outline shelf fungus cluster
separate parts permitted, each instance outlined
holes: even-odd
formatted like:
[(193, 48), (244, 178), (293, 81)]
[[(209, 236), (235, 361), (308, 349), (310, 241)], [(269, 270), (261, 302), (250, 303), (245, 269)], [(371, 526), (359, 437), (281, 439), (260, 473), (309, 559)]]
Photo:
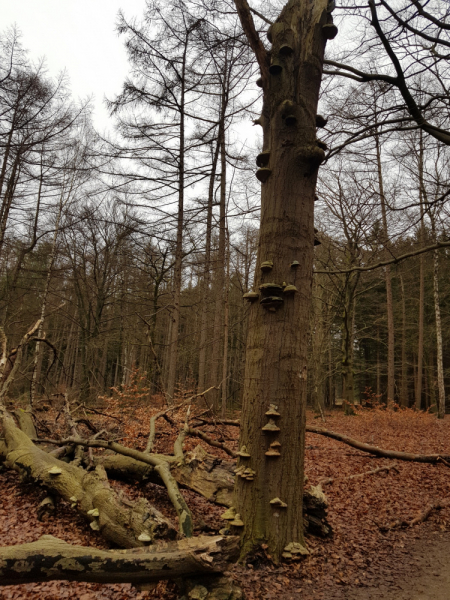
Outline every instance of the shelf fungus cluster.
[(243, 295), (243, 299), (244, 299), (249, 302), (252, 303), (259, 299), (259, 295), (258, 293), (253, 291), (249, 291)]
[(278, 419), (281, 416), (276, 405), (271, 403), (268, 409), (265, 414), (269, 419), (266, 425), (262, 426), (262, 431), (269, 432), (279, 432), (280, 430), (274, 419)]
[(242, 467), (238, 467), (235, 471), (236, 476), (248, 481), (253, 481), (256, 473), (254, 470), (249, 467), (241, 466)]
[(309, 555), (309, 551), (303, 546), (297, 542), (291, 542), (285, 547), (283, 552), (282, 557), (286, 559), (291, 559), (300, 558), (301, 556), (305, 556)]
[(91, 529), (95, 531), (99, 531), (100, 529), (98, 518), (100, 516), (99, 509), (95, 508), (88, 511), (87, 510), (87, 515), (88, 515), (95, 518), (90, 523), (90, 525)]
[(281, 446), (280, 442), (276, 441), (272, 443), (271, 443), (268, 450), (265, 453), (266, 456), (274, 457), (278, 457), (281, 456), (280, 450)]
[(247, 448), (244, 444), (240, 449), (237, 454), (239, 456), (243, 458), (250, 458), (251, 456), (247, 449)]
[(221, 515), (221, 519), (230, 521), (234, 520), (234, 519), (236, 515), (236, 508), (232, 506), (231, 506)]
[(260, 267), (263, 272), (270, 272), (273, 268), (273, 261), (271, 260), (267, 260), (262, 262)]

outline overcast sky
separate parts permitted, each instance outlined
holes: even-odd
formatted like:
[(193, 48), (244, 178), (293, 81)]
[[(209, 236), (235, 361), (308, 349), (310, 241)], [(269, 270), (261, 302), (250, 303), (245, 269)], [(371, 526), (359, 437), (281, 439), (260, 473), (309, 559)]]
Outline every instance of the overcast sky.
[(103, 104), (103, 96), (113, 97), (120, 89), (128, 70), (127, 61), (122, 39), (117, 36), (115, 25), (118, 12), (121, 8), (127, 17), (143, 15), (146, 0), (0, 0), (0, 13), (2, 17), (2, 31), (15, 23), (22, 33), (22, 46), (29, 51), (29, 57), (33, 60), (46, 56), (49, 74), (55, 76), (65, 69), (69, 75), (73, 96), (83, 98), (94, 95), (94, 122), (97, 128), (101, 130), (108, 126), (107, 114)]

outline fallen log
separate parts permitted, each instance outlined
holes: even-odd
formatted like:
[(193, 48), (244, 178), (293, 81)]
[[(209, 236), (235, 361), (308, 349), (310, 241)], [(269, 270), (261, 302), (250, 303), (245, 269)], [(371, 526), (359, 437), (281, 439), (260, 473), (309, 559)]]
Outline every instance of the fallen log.
[(327, 430), (310, 426), (306, 426), (306, 432), (320, 435), (331, 438), (344, 443), (359, 450), (381, 457), (404, 461), (435, 464), (442, 462), (444, 464), (450, 460), (450, 455), (432, 454), (417, 454), (383, 449), (354, 439), (342, 434)]
[(7, 412), (3, 410), (2, 423), (6, 445), (6, 456), (5, 465), (18, 471), (23, 477), (31, 480), (44, 487), (50, 492), (59, 496), (70, 502), (77, 511), (89, 521), (92, 529), (100, 532), (104, 538), (123, 548), (144, 546), (145, 540), (138, 539), (143, 536), (153, 540), (164, 537), (172, 538), (176, 537), (176, 530), (170, 522), (144, 499), (125, 505), (110, 487), (104, 469), (99, 466), (92, 472), (87, 472), (83, 469), (61, 461), (36, 446), (25, 433), (16, 426), (14, 420)]
[[(184, 462), (170, 463), (171, 474), (180, 486), (193, 490), (212, 502), (227, 507), (231, 507), (233, 503), (234, 475), (236, 464), (220, 459), (209, 454), (199, 445), (193, 451), (186, 453)], [(101, 457), (94, 457), (95, 464), (102, 465), (110, 477), (116, 477), (123, 480), (155, 483), (162, 484), (157, 472), (149, 465), (126, 456), (109, 454)], [(318, 488), (312, 486), (304, 490), (303, 503), (305, 522), (305, 528), (309, 533), (325, 537), (331, 534), (332, 530), (326, 519), (328, 503), (325, 495), (318, 492)]]
[(230, 562), (238, 558), (239, 548), (239, 538), (235, 536), (223, 536), (188, 538), (132, 550), (114, 550), (108, 551), (72, 545), (52, 536), (44, 535), (37, 542), (7, 547), (0, 547), (0, 585), (8, 585), (55, 580), (80, 581), (94, 583), (125, 583), (140, 584), (202, 574), (222, 573), (230, 567)]

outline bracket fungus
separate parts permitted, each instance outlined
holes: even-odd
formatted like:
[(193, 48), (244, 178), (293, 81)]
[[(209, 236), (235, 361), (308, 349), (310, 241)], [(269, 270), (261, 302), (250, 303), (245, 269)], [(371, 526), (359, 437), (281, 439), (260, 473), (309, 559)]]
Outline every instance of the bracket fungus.
[(243, 299), (251, 303), (256, 301), (259, 297), (259, 295), (257, 292), (249, 291), (243, 295)]
[(299, 267), (300, 264), (299, 261), (296, 260), (292, 261), (291, 266), (290, 264), (291, 268), (295, 268), (295, 269)]
[(229, 524), (235, 527), (243, 527), (244, 525), (244, 524), (239, 513), (238, 512), (233, 520), (234, 521), (230, 521)]
[(254, 479), (254, 475), (257, 473), (252, 469), (250, 468), (246, 468), (240, 475), (240, 477), (249, 481), (251, 481)]
[(256, 160), (256, 165), (259, 167), (264, 167), (268, 165), (270, 158), (270, 152), (271, 151), (267, 150), (258, 154)]
[(271, 447), (265, 452), (266, 457), (267, 456), (272, 457), (277, 457), (281, 456), (281, 454), (278, 449)]
[(289, 56), (294, 52), (293, 48), (290, 44), (286, 43), (285, 43), (281, 45), (279, 50), (280, 54), (284, 55), (285, 56)]
[[(273, 261), (271, 260), (267, 260), (262, 262), (260, 267), (263, 272), (268, 272), (272, 270), (273, 266)], [(261, 290), (261, 287), (260, 288)]]
[(323, 26), (322, 29), (324, 36), (327, 40), (333, 40), (336, 36), (338, 32), (338, 30), (337, 26), (333, 23), (328, 23)]
[(295, 285), (288, 285), (284, 288), (283, 292), (286, 294), (294, 294), (298, 291)]
[(273, 294), (281, 292), (283, 288), (283, 286), (275, 283), (264, 283), (259, 286), (260, 291), (264, 293)]
[(267, 168), (268, 167), (264, 167), (259, 169), (256, 171), (256, 176), (258, 180), (262, 183), (265, 183), (269, 178), (272, 172), (271, 169)]
[(287, 508), (288, 505), (279, 498), (277, 497), (269, 501), (272, 506), (274, 506), (281, 508)]
[(246, 458), (250, 458), (251, 456), (248, 451), (246, 446), (244, 444), (240, 449), (237, 454), (241, 457)]
[(263, 87), (263, 79), (261, 77), (256, 80), (256, 85), (261, 88)]
[(62, 469), (56, 466), (52, 466), (48, 471), (48, 474), (52, 476), (57, 476), (63, 473)]
[(271, 64), (269, 68), (269, 71), (271, 75), (278, 75), (282, 72), (283, 68), (283, 67), (281, 63), (277, 58), (273, 58)]
[(266, 416), (273, 417), (279, 417), (281, 416), (279, 412), (277, 410), (278, 407), (275, 405), (270, 403), (269, 408), (265, 413)]
[(262, 431), (265, 431), (276, 432), (280, 431), (280, 428), (276, 425), (275, 421), (271, 418), (268, 423), (264, 426), (262, 427)]
[(290, 542), (284, 549), (284, 553), (286, 553), (290, 555), (291, 556), (286, 556), (283, 553), (283, 557), (287, 558), (291, 558), (294, 556), (298, 556), (302, 555), (305, 556), (309, 555), (309, 551), (303, 546), (300, 543), (296, 542)]
[(319, 139), (317, 139), (316, 142), (319, 148), (320, 148), (325, 151), (328, 150), (328, 145), (323, 141)]
[(327, 125), (328, 119), (324, 118), (322, 115), (318, 114), (316, 116), (316, 127), (320, 128), (324, 128)]
[(151, 537), (148, 533), (144, 532), (140, 534), (137, 539), (140, 541), (147, 543), (151, 543), (152, 542), (152, 538)]
[(285, 117), (285, 122), (287, 126), (294, 126), (297, 122), (297, 118), (295, 115), (291, 114)]
[(277, 308), (278, 308), (282, 305), (284, 301), (283, 298), (276, 296), (268, 296), (270, 297), (263, 298), (260, 303), (265, 308), (272, 312), (275, 312)]
[(234, 519), (236, 515), (236, 510), (234, 506), (230, 507), (221, 515), (221, 519), (226, 520), (232, 520)]
[(99, 510), (96, 508), (95, 508), (88, 511), (87, 512), (88, 515), (95, 517), (99, 517)]
[(100, 529), (100, 527), (97, 521), (95, 520), (90, 523), (90, 525), (91, 529), (95, 531), (99, 531)]

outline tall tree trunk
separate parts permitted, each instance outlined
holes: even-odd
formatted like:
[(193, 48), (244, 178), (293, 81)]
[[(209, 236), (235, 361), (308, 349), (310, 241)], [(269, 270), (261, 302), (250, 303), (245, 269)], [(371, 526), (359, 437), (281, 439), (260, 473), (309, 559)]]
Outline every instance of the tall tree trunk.
[(187, 43), (184, 49), (182, 69), (181, 93), (180, 106), (180, 126), (179, 130), (180, 140), (179, 152), (178, 201), (177, 228), (173, 285), (173, 307), (170, 314), (171, 324), (169, 343), (169, 357), (166, 396), (166, 400), (169, 405), (173, 404), (176, 380), (176, 373), (178, 353), (178, 345), (180, 314), (180, 303), (182, 280), (183, 244), (184, 212), (184, 195), (185, 143), (185, 82), (187, 50)]
[(354, 334), (355, 294), (359, 279), (359, 272), (354, 272), (348, 275), (344, 293), (344, 303), (342, 333), (342, 397), (345, 403), (344, 410), (346, 414), (351, 414), (354, 412), (352, 407), (355, 401), (354, 392), (353, 357)]
[(439, 420), (445, 417), (445, 389), (443, 365), (442, 325), (441, 322), (440, 303), (439, 294), (439, 281), (438, 277), (439, 273), (439, 260), (437, 249), (434, 253), (433, 285), (434, 293), (435, 323), (436, 323), (436, 341), (438, 392), (438, 408), (437, 413)]
[(205, 388), (206, 358), (208, 327), (208, 320), (211, 272), (211, 248), (212, 226), (212, 219), (214, 199), (214, 188), (220, 144), (218, 139), (213, 157), (209, 182), (208, 199), (206, 227), (205, 256), (203, 270), (202, 293), (202, 305), (200, 327), (199, 359), (198, 382), (198, 393), (204, 392)]
[[(419, 258), (419, 292), (418, 337), (417, 364), (417, 380), (415, 398), (415, 406), (417, 410), (421, 410), (422, 400), (423, 374), (424, 329), (424, 306), (425, 300), (424, 277), (424, 256), (422, 253)], [(419, 136), (419, 153), (418, 160), (419, 182), (420, 216), (419, 241), (421, 248), (424, 243), (424, 208), (423, 203), (425, 199), (423, 193), (424, 189), (423, 170), (423, 143), (422, 134), (420, 131)]]
[(402, 364), (401, 371), (401, 381), (400, 404), (403, 408), (409, 406), (408, 393), (408, 382), (407, 378), (408, 374), (407, 361), (407, 350), (406, 327), (406, 300), (403, 277), (401, 274), (400, 279), (402, 299), (402, 336), (401, 359)]
[[(250, 458), (241, 458), (241, 464), (249, 469), (247, 477), (236, 477), (236, 510), (242, 519), (242, 556), (262, 543), (267, 543), (269, 553), (277, 563), (283, 554), (292, 556), (304, 542), (302, 506), (304, 471), (304, 451), (307, 380), (307, 356), (314, 242), (314, 200), (318, 168), (325, 155), (316, 140), (316, 116), (326, 40), (333, 27), (326, 0), (290, 0), (268, 32), (273, 45), (271, 55), (267, 53), (256, 31), (246, 0), (234, 0), (242, 25), (262, 71), (263, 109), (259, 122), (263, 129), (263, 152), (257, 157), (257, 177), (262, 182), (260, 235), (255, 280), (256, 290), (263, 284), (279, 285), (261, 289), (260, 300), (250, 305), (241, 427), (240, 445), (247, 448)], [(270, 443), (281, 442), (280, 456), (266, 456)], [(282, 282), (294, 285), (298, 291), (284, 294)], [(280, 416), (272, 419), (265, 414), (274, 404)], [(290, 266), (298, 260), (298, 267)]]
[(230, 276), (230, 258), (228, 234), (227, 237), (227, 244), (225, 262), (226, 267), (224, 291), (224, 318), (223, 341), (223, 351), (222, 374), (222, 386), (221, 403), (222, 415), (225, 416), (227, 409), (228, 385), (229, 374), (228, 373), (228, 365), (229, 321), (229, 298)]
[[(219, 373), (221, 377), (220, 360), (220, 356), (222, 347), (224, 296), (225, 270), (226, 236), (226, 155), (225, 132), (225, 114), (224, 109), (226, 105), (225, 91), (224, 89), (222, 100), (221, 117), (219, 125), (219, 137), (221, 168), (220, 191), (219, 235), (218, 250), (215, 273), (215, 297), (214, 326), (212, 350), (211, 373), (211, 385), (217, 386), (219, 382)], [(213, 408), (217, 412), (219, 405), (220, 394), (218, 390), (212, 390)]]
[[(42, 320), (37, 334), (38, 338), (42, 338), (44, 334), (44, 323), (48, 297), (49, 293), (53, 267), (56, 255), (56, 251), (57, 241), (64, 202), (62, 196), (60, 199), (60, 203), (55, 225), (55, 229), (48, 263), (46, 281), (42, 299), (40, 319)], [(30, 390), (30, 406), (33, 406), (36, 396), (37, 387), (40, 373), (40, 365), (42, 349), (41, 350), (42, 341), (37, 341), (36, 343), (33, 364), (33, 369)]]
[[(387, 315), (388, 337), (388, 351), (387, 372), (388, 376), (387, 387), (387, 406), (394, 404), (395, 384), (395, 338), (394, 315), (391, 274), (390, 267), (388, 264), (385, 268)], [(384, 190), (381, 156), (381, 149), (378, 135), (375, 136), (379, 191), (383, 229), (383, 238), (382, 242), (385, 249), (389, 246), (389, 238), (386, 208), (386, 200)]]

